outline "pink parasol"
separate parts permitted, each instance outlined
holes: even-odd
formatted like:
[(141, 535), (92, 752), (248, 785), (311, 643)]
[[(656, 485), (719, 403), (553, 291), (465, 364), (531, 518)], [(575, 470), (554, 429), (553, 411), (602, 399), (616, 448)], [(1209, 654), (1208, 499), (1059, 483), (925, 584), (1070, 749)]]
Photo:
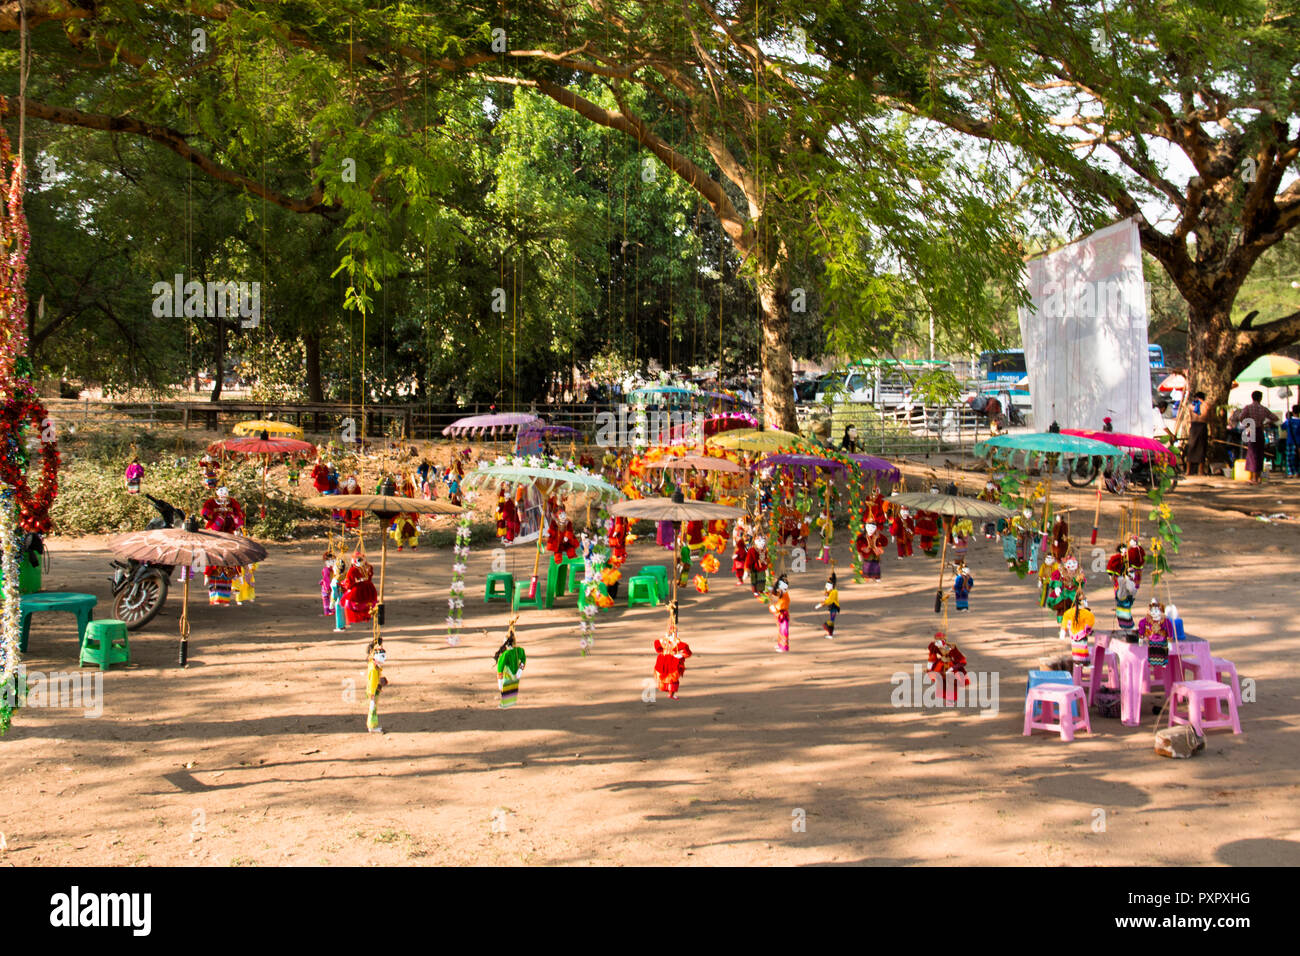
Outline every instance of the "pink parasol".
[[(758, 428), (758, 420), (754, 416), (744, 412), (731, 412), (707, 416), (703, 420), (703, 434), (705, 438), (730, 430), (740, 428)], [(692, 440), (692, 422), (684, 422), (672, 427), (666, 434), (665, 444), (676, 444), (687, 443)]]
[(488, 435), (494, 437), (517, 429), (521, 426), (543, 421), (537, 415), (522, 413), (498, 413), (492, 414), (471, 416), (457, 420), (444, 428), (442, 434), (449, 437), (476, 436)]
[(1100, 441), (1121, 448), (1135, 449), (1141, 452), (1154, 455), (1165, 464), (1175, 465), (1178, 460), (1171, 450), (1160, 442), (1154, 439), (1130, 434), (1109, 432), (1086, 429), (1061, 429), (1061, 433)]

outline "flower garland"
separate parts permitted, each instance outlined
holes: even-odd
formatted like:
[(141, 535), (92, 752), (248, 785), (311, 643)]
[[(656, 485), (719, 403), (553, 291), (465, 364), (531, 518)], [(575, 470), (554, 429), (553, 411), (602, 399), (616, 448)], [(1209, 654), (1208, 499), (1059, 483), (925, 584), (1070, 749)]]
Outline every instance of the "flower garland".
[[(27, 353), (27, 305), (26, 286), (30, 237), (23, 205), (24, 170), (12, 152), (10, 142), (4, 130), (0, 127), (0, 187), (3, 191), (0, 201), (4, 208), (4, 215), (0, 216), (0, 397), (7, 399), (14, 397), (22, 377), (19, 373), (19, 362)], [(7, 106), (7, 100), (0, 96), (0, 106)]]
[[(471, 529), (472, 510), (468, 507), (460, 516), (457, 526), (453, 548), (454, 558), (452, 580), (449, 589), (447, 627), (447, 643), (453, 647), (458, 645), (463, 624), (464, 596), (465, 589), (464, 576), (467, 567)], [(467, 505), (472, 501), (473, 493), (467, 493), (464, 499)]]
[(15, 514), (16, 496), (13, 488), (5, 487), (0, 493), (0, 565), (3, 571), (3, 619), (0, 623), (0, 736), (7, 732), (17, 700), (17, 672), (19, 657), (21, 592), (18, 553), (17, 522)]

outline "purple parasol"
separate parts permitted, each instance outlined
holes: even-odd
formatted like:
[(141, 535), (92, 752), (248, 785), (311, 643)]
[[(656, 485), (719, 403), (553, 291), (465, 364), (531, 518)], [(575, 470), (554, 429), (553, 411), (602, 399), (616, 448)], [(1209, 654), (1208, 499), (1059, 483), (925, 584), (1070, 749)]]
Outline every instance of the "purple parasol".
[(810, 469), (820, 469), (832, 473), (840, 473), (846, 471), (846, 466), (838, 460), (810, 454), (780, 453), (766, 456), (753, 464), (752, 470), (776, 468), (805, 475)]
[(897, 466), (885, 460), (872, 455), (871, 454), (848, 454), (847, 457), (855, 462), (860, 470), (875, 473), (885, 480), (891, 482), (898, 482), (901, 478), (901, 472)]
[(508, 432), (531, 423), (540, 423), (541, 419), (535, 415), (524, 413), (498, 413), (494, 414), (471, 416), (457, 420), (444, 428), (442, 434), (449, 437), (480, 436), (487, 434), (494, 436)]

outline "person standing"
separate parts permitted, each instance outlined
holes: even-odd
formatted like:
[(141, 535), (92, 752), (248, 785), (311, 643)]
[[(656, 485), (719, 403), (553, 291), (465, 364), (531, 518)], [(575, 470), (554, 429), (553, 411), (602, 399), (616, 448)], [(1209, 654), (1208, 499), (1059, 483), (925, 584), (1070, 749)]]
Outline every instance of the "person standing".
[(1190, 405), (1186, 462), (1189, 475), (1208, 475), (1208, 434), (1211, 409), (1203, 391), (1197, 391)]
[(1286, 448), (1286, 473), (1288, 477), (1295, 477), (1300, 474), (1300, 404), (1292, 406), (1288, 413), (1284, 425)]
[(1277, 416), (1262, 404), (1263, 393), (1258, 390), (1251, 393), (1251, 403), (1233, 413), (1229, 424), (1240, 427), (1246, 462), (1246, 469), (1249, 474), (1251, 483), (1261, 484), (1264, 461), (1264, 436), (1263, 431), (1267, 426), (1278, 423)]

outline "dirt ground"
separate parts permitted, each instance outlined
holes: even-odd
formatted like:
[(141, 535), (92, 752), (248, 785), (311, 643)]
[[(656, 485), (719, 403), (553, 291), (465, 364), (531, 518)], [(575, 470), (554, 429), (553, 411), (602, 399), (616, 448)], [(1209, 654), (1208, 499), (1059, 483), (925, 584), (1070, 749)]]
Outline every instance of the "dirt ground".
[[(616, 607), (600, 616), (594, 653), (580, 657), (575, 599), (564, 596), (553, 611), (522, 611), (518, 637), (529, 655), (517, 707), (500, 710), (491, 655), (503, 638), (507, 606), (481, 600), (490, 552), (477, 548), (468, 564), (464, 640), (454, 648), (444, 638), (450, 551), (392, 554), (389, 561), (386, 688), (379, 703), (384, 735), (365, 733), (364, 632), (336, 635), (319, 602), (320, 543), (271, 544), (251, 607), (193, 605), (190, 666), (176, 666), (180, 586), (155, 622), (132, 635), (132, 664), (104, 674), (102, 715), (88, 718), (80, 708), (24, 707), (1, 745), (8, 771), (0, 784), (1, 861), (17, 865), (645, 864), (766, 865), (837, 864), (1300, 864), (1300, 632), (1295, 625), (1300, 482), (1273, 481), (1259, 490), (1221, 479), (1200, 479), (1171, 498), (1185, 543), (1160, 598), (1173, 597), (1189, 626), (1255, 684), (1256, 701), (1242, 707), (1243, 735), (1212, 731), (1206, 754), (1180, 762), (1153, 755), (1151, 696), (1139, 729), (1094, 716), (1093, 733), (1068, 744), (1050, 735), (1021, 736), (1025, 674), (1041, 656), (1065, 650), (1031, 583), (1008, 573), (996, 543), (973, 540), (968, 559), (976, 581), (969, 613), (954, 617), (949, 631), (976, 672), (999, 674), (999, 711), (895, 708), (891, 676), (922, 662), (933, 631), (936, 558), (887, 556), (880, 585), (841, 583), (842, 613), (834, 641), (823, 639), (816, 604), (826, 575), (820, 562), (793, 578), (792, 653), (775, 654), (773, 617), (722, 568), (707, 596), (686, 591), (680, 618), (692, 650), (679, 700), (643, 701), (664, 609)], [(46, 589), (94, 592), (100, 617), (110, 614), (108, 555), (101, 540), (51, 540)], [(71, 616), (43, 615), (34, 619), (27, 668), (45, 673), (78, 668)], [(1055, 496), (1077, 507), (1073, 531), (1087, 542), (1094, 496), (1076, 491)], [(644, 522), (627, 566), (664, 562)], [(1106, 576), (1089, 572), (1099, 622), (1112, 620)], [(1117, 524), (1117, 500), (1107, 495), (1099, 543), (1110, 551)], [(515, 574), (527, 576), (532, 549), (510, 549)], [(1285, 512), (1291, 521), (1260, 522), (1250, 511)], [(847, 543), (840, 531), (836, 557), (847, 567)], [(1144, 579), (1137, 609), (1152, 595)]]

